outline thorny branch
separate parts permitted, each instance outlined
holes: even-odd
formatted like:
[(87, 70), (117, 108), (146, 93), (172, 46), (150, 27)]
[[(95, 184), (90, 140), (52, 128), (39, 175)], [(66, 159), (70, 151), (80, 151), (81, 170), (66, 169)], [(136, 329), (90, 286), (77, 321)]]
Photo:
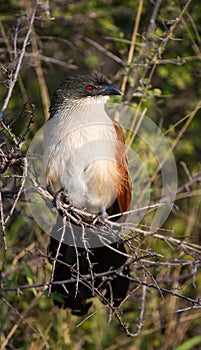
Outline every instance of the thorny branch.
[[(55, 284), (66, 284), (74, 282), (77, 282), (77, 274), (79, 274), (79, 282), (88, 287), (93, 288), (95, 295), (99, 296), (109, 308), (114, 316), (119, 320), (120, 324), (126, 333), (128, 335), (134, 337), (138, 336), (141, 330), (143, 322), (143, 317), (145, 306), (145, 300), (146, 292), (147, 288), (157, 289), (159, 288), (155, 284), (144, 281), (137, 280), (131, 277), (125, 276), (120, 272), (118, 270), (114, 271), (109, 271), (102, 273), (94, 274), (94, 278), (106, 276), (111, 275), (119, 275), (130, 280), (131, 284), (137, 285), (142, 287), (141, 309), (139, 317), (139, 322), (137, 326), (137, 330), (135, 334), (130, 332), (127, 324), (123, 320), (119, 309), (115, 309), (105, 298), (93, 285), (93, 281), (90, 274), (88, 275), (81, 275), (75, 268), (75, 277), (68, 280), (58, 281), (55, 282), (51, 281), (45, 283), (29, 284), (23, 285), (16, 287), (5, 287), (0, 289), (0, 292), (12, 291), (16, 291), (34, 288), (39, 289), (50, 288), (50, 285)], [(178, 293), (173, 290), (161, 287), (160, 288), (160, 294), (168, 294), (183, 300), (193, 305), (188, 309), (197, 308), (201, 308), (201, 301), (198, 299), (196, 300)], [(61, 262), (58, 258), (58, 262), (68, 266), (67, 264), (62, 261)], [(129, 294), (132, 294), (132, 288)]]
[[(65, 220), (63, 227), (63, 233), (65, 232), (65, 226), (69, 224), (72, 235), (75, 239), (75, 234), (72, 221), (81, 226), (83, 231), (83, 239), (85, 236), (85, 229), (90, 227), (91, 233), (97, 234), (97, 231), (94, 231), (97, 227), (102, 234), (111, 234), (124, 240), (129, 249), (128, 253), (119, 253), (126, 255), (128, 259), (127, 263), (130, 265), (132, 271), (134, 270), (138, 271), (142, 270), (145, 274), (144, 280), (134, 278), (122, 274), (122, 268), (113, 271), (109, 271), (99, 274), (92, 273), (92, 269), (89, 275), (82, 275), (79, 270), (79, 263), (75, 269), (71, 268), (73, 272), (73, 278), (68, 280), (53, 282), (54, 272), (54, 265), (56, 261), (60, 263), (69, 266), (59, 259), (59, 248), (63, 240), (63, 234), (61, 236), (56, 256), (53, 260), (53, 266), (50, 281), (46, 283), (19, 286), (19, 290), (31, 288), (49, 288), (50, 292), (52, 284), (66, 284), (74, 282), (83, 284), (91, 289), (95, 295), (102, 299), (111, 311), (111, 316), (115, 316), (119, 321), (126, 334), (130, 336), (136, 337), (141, 330), (143, 322), (143, 317), (145, 306), (145, 297), (147, 288), (157, 289), (161, 295), (168, 294), (193, 304), (193, 308), (201, 306), (200, 301), (178, 293), (173, 290), (159, 286), (160, 281), (155, 278), (150, 271), (150, 267), (155, 265), (168, 266), (180, 264), (182, 266), (188, 264), (192, 264), (192, 269), (196, 268), (201, 266), (201, 262), (199, 258), (201, 251), (200, 246), (174, 237), (171, 235), (167, 235), (167, 230), (161, 229), (151, 231), (149, 227), (148, 231), (142, 227), (133, 227), (133, 223), (115, 223), (106, 218), (103, 224), (96, 216), (79, 209), (75, 208), (68, 204), (57, 198), (57, 209), (63, 213)], [(118, 309), (113, 308), (112, 301), (108, 302), (100, 292), (94, 286), (94, 279), (98, 277), (110, 276), (117, 275), (129, 279), (131, 286), (129, 294), (134, 293), (133, 285), (142, 286), (141, 305), (139, 320), (136, 333), (132, 333), (124, 322)], [(138, 247), (135, 248), (135, 241), (139, 241), (141, 237), (151, 237), (162, 240), (168, 244), (173, 245), (180, 250), (194, 258), (194, 261), (168, 261), (164, 262), (160, 260), (163, 256), (149, 251), (144, 254), (144, 250)], [(54, 200), (53, 196), (45, 189), (39, 185), (36, 181), (32, 179), (33, 187), (43, 198), (50, 201)], [(196, 182), (200, 181), (200, 173), (190, 178), (187, 186), (183, 186), (183, 191), (192, 187)], [(17, 290), (17, 286), (10, 289), (2, 288), (0, 291)], [(105, 239), (102, 243), (111, 249), (113, 249)], [(151, 261), (152, 258), (159, 259), (159, 261)], [(179, 188), (177, 193), (181, 193), (181, 188)], [(90, 258), (88, 254), (89, 264), (90, 266)], [(84, 241), (87, 248), (87, 241)], [(150, 277), (150, 281), (145, 280)], [(195, 273), (192, 271), (192, 277)], [(85, 221), (87, 216), (87, 222)], [(76, 243), (74, 239), (75, 247)]]
[[(74, 276), (69, 280), (53, 282), (55, 262), (64, 263), (59, 260), (59, 246), (53, 262), (52, 272), (49, 282), (21, 285), (14, 287), (1, 287), (0, 292), (17, 291), (33, 288), (41, 290), (48, 289), (50, 294), (52, 284), (62, 284), (62, 285), (74, 282), (83, 284), (89, 287), (93, 291), (93, 295), (98, 296), (110, 310), (110, 316), (116, 317), (119, 321), (126, 334), (135, 337), (138, 335), (142, 328), (145, 309), (145, 299), (147, 288), (155, 289), (160, 292), (161, 296), (168, 294), (192, 304), (193, 308), (201, 306), (200, 301), (183, 295), (160, 285), (166, 283), (166, 279), (162, 280), (154, 276), (150, 269), (156, 266), (165, 266), (169, 268), (172, 266), (189, 266), (191, 270), (188, 275), (193, 277), (201, 265), (200, 257), (201, 251), (200, 246), (173, 236), (173, 231), (168, 231), (164, 229), (155, 229), (141, 225), (135, 226), (130, 222), (111, 222), (110, 217), (103, 222), (96, 216), (74, 207), (59, 200), (57, 203), (58, 209), (62, 211), (65, 221), (63, 228), (61, 231), (60, 246), (63, 239), (62, 232), (65, 232), (65, 225), (70, 225), (71, 234), (75, 239), (75, 234), (72, 222), (82, 227), (82, 232), (83, 240), (87, 254), (88, 263), (91, 264), (88, 249), (87, 240), (85, 240), (85, 230), (90, 228), (91, 234), (97, 234), (97, 226), (100, 232), (102, 241), (104, 245), (116, 251), (110, 244), (107, 238), (108, 236), (113, 236), (123, 240), (128, 248), (127, 253), (119, 253), (127, 257), (127, 261), (132, 271), (136, 271), (140, 278), (129, 277), (122, 274), (123, 267), (114, 271), (108, 271), (101, 274), (94, 274), (91, 267), (89, 275), (82, 275), (79, 270), (79, 263), (74, 270)], [(128, 296), (134, 294), (141, 290), (141, 305), (138, 324), (136, 332), (132, 333), (122, 318), (120, 310), (113, 307), (112, 300), (109, 303), (94, 286), (94, 278), (99, 277), (114, 276), (115, 274), (130, 279), (130, 290)], [(11, 199), (13, 195), (13, 203), (6, 217), (5, 205), (4, 201), (7, 197), (6, 191), (1, 190), (1, 218), (2, 236), (5, 249), (6, 245), (5, 235), (7, 222), (12, 218), (15, 209), (21, 197), (24, 187), (24, 182), (27, 175), (27, 163), (23, 153), (20, 153), (19, 149), (23, 143), (24, 137), (20, 139), (16, 138), (11, 129), (4, 123), (1, 130), (4, 135), (6, 134), (8, 138), (17, 149), (19, 162), (17, 167), (23, 165), (22, 175), (16, 179), (19, 180), (17, 191), (10, 193)], [(161, 240), (167, 244), (172, 249), (176, 249), (191, 256), (193, 260), (185, 260), (165, 261), (163, 255), (141, 248), (141, 242), (148, 237)], [(178, 189), (177, 195), (185, 194), (186, 190), (189, 193), (194, 185), (200, 181), (200, 171), (195, 176), (187, 175), (188, 181)], [(54, 199), (51, 193), (45, 188), (37, 183), (36, 179), (32, 178), (32, 190), (36, 192), (43, 198), (51, 203)], [(7, 169), (11, 170), (13, 166), (16, 166), (16, 161), (10, 162), (9, 157), (5, 157), (5, 145), (9, 150), (9, 142), (4, 138), (1, 155), (5, 162), (9, 166), (4, 167), (3, 172)], [(162, 204), (157, 202), (136, 210), (153, 210), (158, 208)], [(29, 116), (28, 125), (24, 135), (26, 135), (29, 130), (33, 115), (32, 113), (24, 113)], [(46, 258), (48, 257), (40, 252), (41, 257)], [(145, 275), (140, 275), (142, 271)], [(187, 171), (184, 165), (185, 172)]]
[[(9, 223), (14, 213), (24, 190), (24, 187), (27, 176), (27, 160), (25, 156), (25, 151), (22, 151), (25, 141), (27, 135), (30, 131), (30, 127), (33, 122), (35, 108), (31, 105), (31, 111), (27, 110), (25, 105), (21, 113), (17, 119), (12, 123), (8, 121), (0, 121), (0, 172), (2, 175), (0, 197), (1, 228), (2, 230), (2, 238), (5, 250), (7, 250), (6, 235), (6, 227)], [(16, 137), (12, 130), (12, 126), (17, 123), (27, 118), (28, 116), (27, 124), (19, 137)], [(8, 199), (10, 198), (11, 205), (8, 206)]]

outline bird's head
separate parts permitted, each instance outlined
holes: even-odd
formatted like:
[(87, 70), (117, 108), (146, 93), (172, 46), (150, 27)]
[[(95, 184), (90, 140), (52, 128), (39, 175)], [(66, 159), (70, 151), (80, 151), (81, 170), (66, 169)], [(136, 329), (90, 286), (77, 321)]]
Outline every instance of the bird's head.
[(54, 94), (51, 102), (50, 111), (50, 117), (52, 117), (58, 109), (72, 107), (72, 105), (76, 105), (79, 103), (89, 103), (95, 101), (105, 102), (109, 96), (112, 95), (122, 95), (118, 88), (111, 84), (109, 80), (103, 75), (99, 73), (91, 73), (93, 74), (82, 75), (78, 74), (74, 76), (67, 78), (57, 89)]

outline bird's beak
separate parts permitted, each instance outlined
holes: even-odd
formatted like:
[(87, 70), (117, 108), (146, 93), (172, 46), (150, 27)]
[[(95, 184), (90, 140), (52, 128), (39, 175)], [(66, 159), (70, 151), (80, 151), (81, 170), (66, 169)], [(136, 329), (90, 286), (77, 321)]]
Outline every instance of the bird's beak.
[(110, 84), (108, 85), (107, 86), (107, 87), (99, 92), (99, 94), (104, 96), (113, 95), (121, 95), (121, 94), (120, 90), (111, 84)]

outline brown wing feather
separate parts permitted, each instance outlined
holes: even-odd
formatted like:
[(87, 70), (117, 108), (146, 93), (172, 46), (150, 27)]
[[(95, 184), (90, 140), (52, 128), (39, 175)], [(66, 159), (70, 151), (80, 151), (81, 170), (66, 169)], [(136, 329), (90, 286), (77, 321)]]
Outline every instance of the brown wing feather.
[(131, 199), (131, 195), (130, 178), (128, 168), (128, 162), (126, 153), (125, 148), (125, 142), (123, 132), (121, 126), (115, 121), (113, 121), (113, 122), (117, 136), (118, 142), (119, 140), (117, 147), (116, 157), (118, 164), (119, 170), (121, 174), (121, 181), (119, 184), (117, 194), (117, 199), (120, 213), (124, 212), (124, 211), (128, 210), (130, 203)]

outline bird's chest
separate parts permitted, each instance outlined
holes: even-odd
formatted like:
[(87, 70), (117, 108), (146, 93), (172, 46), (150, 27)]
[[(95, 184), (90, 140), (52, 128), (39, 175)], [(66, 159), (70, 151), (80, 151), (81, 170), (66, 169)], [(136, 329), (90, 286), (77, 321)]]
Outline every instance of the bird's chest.
[(81, 208), (85, 208), (90, 212), (96, 213), (100, 212), (102, 208), (107, 208), (115, 201), (117, 194), (117, 185), (119, 182), (119, 175), (118, 165), (116, 161), (117, 137), (113, 123), (107, 115), (97, 113), (96, 118), (93, 117), (93, 122), (76, 118), (72, 118), (66, 128), (64, 122), (59, 122), (56, 128), (50, 124), (55, 122), (51, 120), (46, 130), (45, 144), (44, 167), (46, 174), (46, 179), (51, 185), (55, 192), (63, 188), (68, 194), (70, 200), (74, 206)]
[(113, 180), (116, 179), (117, 169), (115, 149), (117, 141), (115, 131), (113, 126), (99, 125), (93, 126), (81, 127), (71, 132), (63, 142), (63, 165), (61, 174), (61, 182), (64, 188), (68, 193), (73, 204), (78, 207), (85, 208), (89, 211), (94, 212), (99, 212), (104, 207), (110, 206), (116, 197), (116, 188)]
[(106, 124), (102, 125), (98, 124), (96, 125), (90, 125), (77, 127), (76, 129), (69, 132), (63, 139), (61, 143), (61, 147), (65, 148), (65, 154), (66, 160), (73, 162), (75, 156), (80, 157), (80, 161), (91, 161), (95, 158), (100, 156), (111, 157), (115, 157), (115, 147), (117, 140), (115, 130), (113, 125), (108, 125)]

